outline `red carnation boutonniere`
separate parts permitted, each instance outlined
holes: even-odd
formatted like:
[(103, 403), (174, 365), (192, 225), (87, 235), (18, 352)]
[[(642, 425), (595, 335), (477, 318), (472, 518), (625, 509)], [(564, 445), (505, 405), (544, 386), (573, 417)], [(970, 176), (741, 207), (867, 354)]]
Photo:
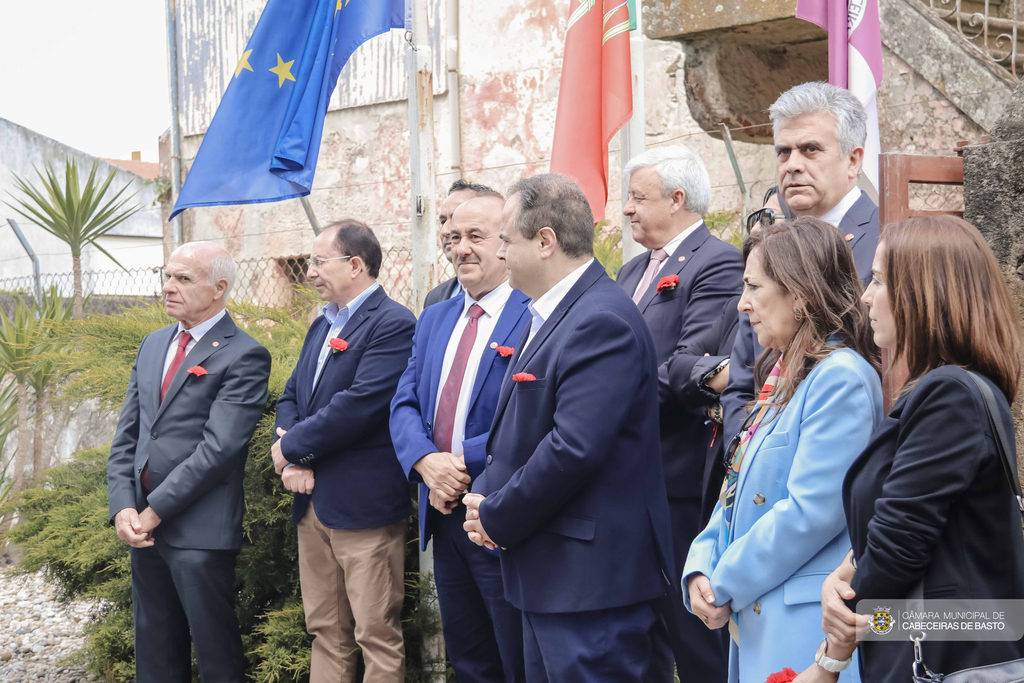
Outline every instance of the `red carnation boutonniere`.
[(659, 294), (664, 290), (673, 290), (680, 281), (678, 275), (672, 275), (661, 278), (657, 286), (657, 291)]
[(505, 346), (499, 346), (495, 349), (499, 355), (506, 358), (512, 356), (516, 350), (514, 348)]
[(513, 381), (518, 382), (528, 382), (536, 380), (535, 376), (529, 373), (521, 372), (522, 373), (517, 373), (512, 376)]
[(784, 670), (770, 674), (765, 683), (790, 683), (796, 679), (798, 675), (793, 669), (787, 668), (782, 669)]
[(187, 372), (194, 375), (198, 377), (208, 374), (207, 370), (200, 366), (194, 366), (189, 368)]
[(344, 340), (337, 338), (331, 338), (328, 344), (332, 350), (332, 354), (345, 351), (348, 347), (348, 342)]

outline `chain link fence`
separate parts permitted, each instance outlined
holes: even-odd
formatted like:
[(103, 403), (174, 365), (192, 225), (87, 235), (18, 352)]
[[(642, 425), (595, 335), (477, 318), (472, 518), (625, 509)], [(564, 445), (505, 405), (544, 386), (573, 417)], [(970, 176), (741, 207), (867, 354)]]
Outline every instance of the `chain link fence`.
[[(309, 254), (271, 258), (237, 260), (237, 278), (229, 299), (271, 307), (283, 307), (291, 304), (295, 286), (312, 286), (307, 277)], [(142, 305), (162, 300), (163, 268), (156, 267), (123, 270), (85, 271), (82, 275), (86, 312), (97, 314), (117, 313), (127, 307)], [(384, 251), (378, 281), (392, 298), (414, 311), (413, 262), (411, 248), (393, 247)], [(0, 308), (10, 315), (17, 299), (30, 300), (34, 295), (35, 282), (32, 276), (0, 279)], [(73, 296), (73, 275), (69, 272), (40, 275), (40, 285), (44, 291), (55, 286), (60, 294), (69, 299)], [(453, 272), (451, 265), (442, 256), (435, 269), (436, 281), (441, 282), (451, 277)]]

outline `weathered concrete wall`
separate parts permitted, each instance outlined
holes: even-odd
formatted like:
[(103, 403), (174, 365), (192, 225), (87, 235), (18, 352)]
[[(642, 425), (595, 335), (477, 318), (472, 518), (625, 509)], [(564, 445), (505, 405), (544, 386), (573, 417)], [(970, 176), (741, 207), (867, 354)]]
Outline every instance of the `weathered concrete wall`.
[[(149, 267), (161, 264), (161, 235), (159, 207), (156, 203), (155, 185), (129, 172), (9, 121), (0, 118), (0, 201), (12, 201), (8, 193), (15, 193), (14, 173), (33, 182), (37, 179), (35, 169), (41, 170), (51, 164), (63, 180), (63, 171), (66, 159), (73, 158), (78, 161), (80, 177), (83, 183), (93, 163), (97, 161), (97, 175), (103, 179), (113, 169), (116, 175), (110, 187), (118, 189), (126, 185), (132, 186), (128, 193), (139, 192), (132, 201), (144, 206), (143, 210), (117, 227), (99, 242), (127, 268)], [(9, 217), (16, 220), (39, 257), (41, 273), (70, 273), (72, 269), (70, 252), (64, 243), (18, 215), (7, 206), (0, 204), (0, 279), (31, 275), (31, 263), (6, 221)], [(83, 252), (83, 270), (112, 270), (118, 267), (96, 249), (90, 247)]]

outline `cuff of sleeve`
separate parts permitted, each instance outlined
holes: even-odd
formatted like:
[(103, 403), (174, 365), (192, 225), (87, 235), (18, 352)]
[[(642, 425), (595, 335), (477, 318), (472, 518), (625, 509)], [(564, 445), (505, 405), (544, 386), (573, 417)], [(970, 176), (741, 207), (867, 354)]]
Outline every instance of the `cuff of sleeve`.
[[(292, 451), (289, 445), (297, 441), (294, 437), (286, 441), (285, 438), (288, 434), (283, 435), (279, 440), (282, 455), (289, 463), (297, 465), (306, 465), (314, 459), (313, 453), (304, 453)], [(290, 429), (288, 433), (292, 433)]]
[(695, 363), (691, 372), (691, 381), (697, 386), (699, 390), (704, 396), (717, 401), (719, 399), (719, 395), (708, 388), (706, 382), (710, 379), (709, 375), (724, 361), (728, 359), (728, 356), (708, 356), (700, 359)]
[(492, 541), (500, 547), (508, 547), (508, 542), (499, 537), (501, 536), (500, 529), (496, 528), (493, 529), (488, 527), (486, 510), (490, 501), (485, 498), (481, 503), (479, 509), (480, 522), (485, 531)]

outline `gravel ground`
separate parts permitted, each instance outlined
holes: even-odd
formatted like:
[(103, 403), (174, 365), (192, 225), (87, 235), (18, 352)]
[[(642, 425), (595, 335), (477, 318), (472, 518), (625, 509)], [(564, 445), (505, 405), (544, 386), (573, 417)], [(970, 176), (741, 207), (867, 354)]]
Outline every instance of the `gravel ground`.
[(44, 580), (41, 573), (19, 576), (7, 571), (0, 571), (0, 681), (15, 683), (41, 682), (68, 683), (92, 681), (95, 677), (76, 667), (66, 665), (64, 660), (83, 646), (82, 630), (96, 609), (95, 603), (79, 602), (63, 605), (55, 601), (55, 592)]

